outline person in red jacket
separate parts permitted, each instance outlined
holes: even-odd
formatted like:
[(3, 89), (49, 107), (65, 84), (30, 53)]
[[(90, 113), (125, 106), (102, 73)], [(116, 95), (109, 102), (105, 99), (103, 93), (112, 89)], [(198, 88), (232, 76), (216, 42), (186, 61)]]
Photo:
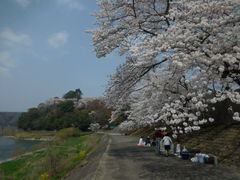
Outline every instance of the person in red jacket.
[(160, 129), (157, 129), (155, 132), (154, 136), (153, 140), (154, 139), (156, 147), (155, 146), (155, 150), (156, 154), (160, 154), (160, 142), (164, 136), (164, 131)]

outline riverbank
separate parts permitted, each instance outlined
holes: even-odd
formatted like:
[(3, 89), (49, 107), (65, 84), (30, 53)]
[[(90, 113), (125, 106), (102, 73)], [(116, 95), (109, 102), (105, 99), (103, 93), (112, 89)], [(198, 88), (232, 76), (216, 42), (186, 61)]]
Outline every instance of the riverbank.
[(12, 161), (27, 155), (30, 155), (37, 152), (44, 151), (47, 149), (45, 148), (37, 150), (34, 151), (28, 152), (27, 152), (23, 154), (10, 158), (4, 160), (0, 160), (0, 164), (7, 162)]
[(20, 129), (14, 128), (5, 128), (4, 130), (3, 137), (10, 138), (25, 140), (29, 140), (34, 141), (38, 140), (41, 141), (49, 141), (53, 140), (56, 135), (57, 131), (44, 131), (46, 130), (25, 131)]
[(23, 137), (9, 136), (3, 136), (1, 137), (7, 138), (16, 139), (30, 141), (51, 141), (55, 138), (54, 137), (50, 137), (46, 138), (47, 137), (43, 138), (37, 138), (27, 137)]
[(28, 152), (35, 151), (44, 148), (44, 145), (45, 147), (47, 143), (44, 141), (38, 141), (40, 140), (34, 141), (29, 141), (20, 139), (12, 138), (0, 137), (0, 161), (16, 157), (17, 156), (24, 154)]
[(14, 180), (23, 179), (60, 179), (67, 173), (83, 160), (86, 156), (100, 140), (102, 136), (98, 135), (91, 134), (87, 135), (75, 137), (72, 136), (59, 139), (55, 139), (54, 141), (47, 143), (48, 144), (45, 150), (41, 150), (27, 154), (25, 154), (10, 161), (1, 163), (0, 166), (0, 179), (8, 179), (10, 178)]

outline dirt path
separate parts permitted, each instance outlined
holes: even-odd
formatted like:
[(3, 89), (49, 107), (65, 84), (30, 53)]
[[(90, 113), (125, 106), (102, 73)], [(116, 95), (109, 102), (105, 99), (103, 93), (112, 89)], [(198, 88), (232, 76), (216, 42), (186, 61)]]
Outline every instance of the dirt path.
[(207, 165), (194, 163), (174, 157), (164, 157), (155, 155), (153, 148), (149, 147), (140, 147), (136, 146), (137, 139), (132, 137), (117, 135), (109, 135), (103, 139), (103, 141), (99, 144), (97, 148), (87, 159), (84, 163), (72, 171), (67, 180), (139, 180), (143, 179), (148, 180), (240, 180), (240, 174), (229, 168), (221, 166), (214, 167), (213, 165)]

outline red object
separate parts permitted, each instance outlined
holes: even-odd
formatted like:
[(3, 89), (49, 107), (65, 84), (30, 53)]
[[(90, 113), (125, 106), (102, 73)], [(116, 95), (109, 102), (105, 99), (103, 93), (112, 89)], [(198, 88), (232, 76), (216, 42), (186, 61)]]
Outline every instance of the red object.
[(163, 138), (164, 137), (164, 133), (163, 132), (159, 130), (160, 131), (156, 131), (154, 135), (154, 138)]

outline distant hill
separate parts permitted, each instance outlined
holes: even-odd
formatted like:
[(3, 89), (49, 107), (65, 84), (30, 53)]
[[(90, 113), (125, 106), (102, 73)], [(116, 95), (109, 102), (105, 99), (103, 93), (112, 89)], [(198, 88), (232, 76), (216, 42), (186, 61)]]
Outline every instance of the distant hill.
[(21, 112), (0, 112), (0, 127), (16, 127), (17, 125), (17, 121), (18, 119), (21, 114)]

